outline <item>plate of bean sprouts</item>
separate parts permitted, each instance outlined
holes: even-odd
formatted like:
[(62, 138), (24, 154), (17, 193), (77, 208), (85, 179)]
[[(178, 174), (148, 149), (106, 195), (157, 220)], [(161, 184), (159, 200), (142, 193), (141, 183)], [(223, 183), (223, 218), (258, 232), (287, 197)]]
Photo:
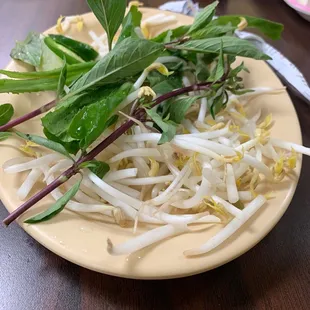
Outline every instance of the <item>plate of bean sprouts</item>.
[[(245, 88), (252, 91), (237, 94), (229, 93), (225, 108), (211, 116), (207, 99), (201, 96), (200, 90), (189, 87), (196, 82), (189, 70), (182, 77), (182, 87), (188, 87), (188, 96), (196, 98), (177, 127), (174, 137), (167, 142), (161, 144), (162, 134), (160, 128), (152, 123), (149, 114), (143, 121), (130, 112), (135, 108), (136, 98), (151, 97), (155, 100), (163, 95), (146, 86), (147, 75), (154, 69), (161, 73), (172, 69), (165, 63), (182, 62), (177, 56), (162, 55), (133, 80), (134, 89), (118, 107), (118, 120), (113, 126), (106, 129), (93, 144), (98, 145), (126, 122), (133, 121), (133, 126), (111, 144), (96, 157), (109, 165), (109, 172), (102, 178), (87, 168), (82, 169), (65, 183), (55, 189), (17, 219), (22, 228), (41, 244), (60, 256), (83, 267), (103, 273), (127, 278), (146, 279), (161, 279), (182, 277), (199, 273), (218, 267), (243, 254), (259, 242), (278, 222), (289, 205), (295, 191), (301, 167), (302, 154), (310, 155), (310, 150), (302, 145), (300, 127), (294, 107), (284, 87), (269, 67), (261, 60), (237, 57), (235, 67), (243, 62), (249, 72), (240, 72)], [(50, 151), (32, 142), (23, 142), (16, 136), (0, 142), (1, 153), (0, 190), (1, 199), (9, 212), (13, 212), (28, 198), (55, 181), (60, 174), (71, 166), (74, 160), (78, 161), (81, 153), (73, 154), (70, 159), (59, 153)], [(91, 12), (82, 16), (63, 19), (44, 34), (59, 34), (59, 26), (66, 36), (90, 44), (103, 58), (108, 53), (107, 38), (100, 24)], [(165, 30), (194, 23), (192, 17), (146, 8), (139, 8), (143, 14), (141, 34), (149, 38), (154, 37)], [(1, 102), (10, 102), (15, 108), (14, 117), (19, 117), (53, 99), (56, 94), (52, 91), (42, 91), (37, 93), (1, 94)], [(38, 214), (60, 199), (80, 180), (80, 187), (61, 212), (49, 220), (36, 224), (25, 223), (25, 220)], [(42, 136), (42, 124), (39, 116), (17, 126), (18, 131)], [(26, 72), (29, 68), (25, 65), (12, 60), (6, 70)]]

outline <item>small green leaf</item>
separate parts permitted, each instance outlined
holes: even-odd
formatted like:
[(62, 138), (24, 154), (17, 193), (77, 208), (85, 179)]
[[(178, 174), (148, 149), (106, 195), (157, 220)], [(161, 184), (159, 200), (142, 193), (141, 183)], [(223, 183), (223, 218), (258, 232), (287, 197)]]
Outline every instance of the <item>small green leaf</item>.
[(243, 40), (235, 37), (227, 36), (213, 38), (198, 40), (194, 40), (188, 41), (182, 44), (171, 47), (174, 49), (177, 49), (190, 51), (198, 53), (213, 53), (220, 54), (221, 46), (223, 47), (223, 53), (228, 55), (248, 57), (260, 60), (267, 60), (271, 59), (270, 57), (259, 50), (251, 43), (246, 40)]
[(183, 86), (181, 74), (175, 73), (171, 75), (167, 76), (165, 76), (156, 71), (153, 71), (149, 74), (148, 79), (149, 83), (150, 81), (150, 86), (157, 95), (160, 94), (164, 94), (172, 91)]
[(133, 5), (132, 5), (127, 15), (126, 15), (122, 24), (122, 30), (117, 42), (117, 44), (118, 44), (126, 38), (131, 37), (131, 36), (136, 37), (134, 31), (136, 27), (140, 27), (141, 22), (142, 18), (142, 14), (139, 10), (137, 6)]
[(147, 114), (148, 114), (157, 125), (162, 131), (162, 135), (158, 143), (158, 144), (162, 144), (171, 141), (174, 137), (176, 133), (177, 125), (177, 124), (172, 121), (167, 121), (163, 120), (161, 116), (157, 113), (155, 109), (154, 108), (152, 109), (146, 109)]
[(217, 6), (219, 3), (219, 1), (216, 1), (211, 4), (207, 6), (200, 12), (199, 12), (195, 18), (193, 25), (190, 28), (188, 32), (190, 34), (191, 34), (207, 26), (211, 21), (215, 13), (215, 10)]
[(14, 113), (14, 109), (12, 105), (7, 103), (8, 104), (4, 104), (0, 105), (0, 126), (4, 125), (10, 121)]
[(217, 25), (209, 24), (208, 26), (193, 33), (191, 36), (192, 39), (204, 39), (208, 38), (217, 37), (221, 36), (226, 35), (229, 33), (233, 33), (236, 29), (236, 27), (229, 25)]
[(180, 26), (174, 29), (170, 29), (166, 31), (163, 32), (154, 38), (151, 39), (151, 41), (159, 43), (168, 43), (183, 36), (189, 31), (190, 27), (190, 25), (182, 25), (184, 26)]
[(225, 24), (231, 23), (231, 25), (236, 27), (240, 22), (240, 17), (243, 17), (247, 20), (248, 26), (246, 27), (251, 28), (255, 28), (259, 30), (264, 34), (270, 38), (276, 40), (281, 38), (282, 30), (283, 32), (284, 27), (282, 24), (274, 22), (261, 18), (243, 15), (230, 15), (226, 16), (222, 16), (218, 17), (215, 21), (213, 21), (214, 24), (223, 25), (227, 25)]
[(67, 66), (66, 61), (64, 58), (64, 63), (60, 73), (58, 82), (57, 91), (56, 101), (58, 102), (61, 97), (63, 96), (64, 91), (64, 87), (66, 83), (67, 75)]
[(222, 87), (220, 87), (217, 91), (215, 96), (208, 101), (208, 103), (210, 106), (210, 113), (213, 119), (215, 119), (216, 114), (218, 114), (225, 105), (226, 103), (224, 102), (225, 98), (226, 94), (225, 96), (224, 88)]
[(170, 116), (169, 119), (174, 122), (178, 124), (180, 124), (184, 119), (187, 111), (191, 106), (194, 103), (199, 99), (202, 97), (200, 96), (194, 96), (192, 97), (186, 96), (175, 99), (173, 103), (171, 103), (169, 111)]
[(12, 136), (12, 133), (10, 132), (0, 132), (0, 141), (3, 141), (7, 139), (11, 136)]
[(223, 51), (223, 43), (221, 46), (220, 53), (218, 59), (217, 65), (211, 75), (208, 79), (208, 81), (213, 81), (211, 82), (217, 81), (223, 77), (225, 71), (225, 67)]
[(75, 196), (79, 189), (81, 184), (81, 180), (78, 182), (68, 191), (49, 208), (45, 211), (33, 217), (26, 220), (25, 223), (32, 224), (38, 223), (49, 220), (54, 217), (62, 211), (70, 200)]
[(248, 69), (245, 66), (243, 61), (242, 63), (235, 68), (230, 71), (228, 76), (229, 78), (237, 76), (241, 71), (247, 71), (245, 72), (250, 73)]
[(107, 33), (109, 49), (110, 51), (112, 48), (112, 42), (115, 35), (117, 31), (122, 23), (125, 13), (127, 1), (125, 0), (86, 0), (89, 6)]
[(27, 37), (24, 42), (18, 42), (17, 40), (15, 48), (11, 51), (10, 56), (14, 59), (20, 60), (31, 65), (35, 66), (39, 66), (41, 61), (42, 50), (42, 46), (40, 36), (40, 34), (33, 33), (29, 33)]
[(71, 87), (71, 91), (67, 96), (72, 96), (85, 91), (87, 89), (104, 85), (118, 82), (130, 76), (134, 76), (142, 71), (156, 60), (164, 50), (164, 45), (147, 40), (127, 38), (114, 47), (115, 48), (97, 63), (89, 72), (85, 74)]
[[(39, 71), (27, 72), (20, 72), (14, 71), (0, 70), (0, 73), (7, 76), (12, 78), (23, 79), (36, 79), (49, 78), (53, 78), (57, 79), (59, 77), (61, 70), (61, 68), (60, 68), (48, 71), (44, 71), (38, 72)], [(71, 65), (67, 65), (67, 75), (77, 77), (84, 73), (85, 73), (91, 69), (96, 63), (95, 61), (91, 62), (87, 62), (78, 64)]]
[(61, 144), (36, 135), (26, 134), (19, 132), (16, 131), (15, 133), (20, 137), (23, 139), (33, 142), (37, 144), (45, 147), (49, 149), (59, 153), (71, 159), (72, 159), (70, 155), (67, 151)]
[(98, 53), (89, 45), (85, 43), (78, 41), (62, 35), (49, 35), (49, 37), (53, 39), (56, 43), (62, 45), (87, 62), (95, 60), (98, 57)]
[(98, 101), (95, 102), (87, 106), (80, 110), (78, 114), (74, 117), (71, 123), (68, 131), (71, 137), (81, 141), (80, 144), (81, 148), (85, 149), (99, 137), (107, 127), (110, 123), (109, 120), (115, 110), (120, 103), (127, 97), (130, 92), (132, 88), (132, 83), (125, 83), (121, 88)]
[(79, 164), (79, 168), (83, 169), (84, 168), (88, 168), (101, 179), (110, 171), (110, 167), (107, 163), (95, 160), (91, 160), (93, 161), (89, 161), (82, 163), (80, 166)]

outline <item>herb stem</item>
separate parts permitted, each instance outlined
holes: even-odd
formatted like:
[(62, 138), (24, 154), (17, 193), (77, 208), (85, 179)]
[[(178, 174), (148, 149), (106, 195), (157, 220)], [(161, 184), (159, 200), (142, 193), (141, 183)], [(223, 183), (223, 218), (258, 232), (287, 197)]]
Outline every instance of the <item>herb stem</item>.
[(2, 126), (0, 126), (0, 132), (3, 132), (8, 130), (16, 126), (33, 118), (39, 115), (48, 111), (56, 105), (56, 101), (54, 100), (37, 109), (27, 114), (10, 121), (6, 124)]
[[(15, 220), (21, 215), (35, 204), (54, 190), (64, 183), (74, 175), (78, 173), (80, 168), (78, 167), (83, 163), (92, 160), (98, 155), (106, 148), (121, 136), (129, 129), (135, 124), (133, 120), (128, 120), (118, 128), (92, 150), (88, 153), (82, 156), (74, 165), (64, 172), (56, 179), (46, 187), (32, 197), (26, 202), (4, 219), (3, 223), (7, 226)], [(207, 82), (203, 83), (197, 84), (175, 90), (163, 95), (156, 98), (150, 108), (152, 108), (169, 99), (192, 91), (208, 89), (207, 88), (213, 83)], [(133, 116), (140, 121), (144, 117), (146, 113), (144, 109), (140, 108), (141, 109), (137, 109)]]

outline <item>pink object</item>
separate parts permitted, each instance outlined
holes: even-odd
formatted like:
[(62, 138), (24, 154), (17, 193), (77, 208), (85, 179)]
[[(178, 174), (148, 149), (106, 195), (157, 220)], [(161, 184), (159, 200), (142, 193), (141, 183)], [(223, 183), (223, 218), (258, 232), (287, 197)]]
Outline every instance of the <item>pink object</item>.
[(284, 0), (288, 5), (294, 9), (304, 18), (309, 21), (310, 21), (310, 0), (303, 0), (305, 1), (299, 0)]

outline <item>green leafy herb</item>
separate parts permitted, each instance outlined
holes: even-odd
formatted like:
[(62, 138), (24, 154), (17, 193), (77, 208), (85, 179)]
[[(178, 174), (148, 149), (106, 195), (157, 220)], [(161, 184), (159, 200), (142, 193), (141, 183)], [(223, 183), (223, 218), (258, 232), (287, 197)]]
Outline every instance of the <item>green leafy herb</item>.
[(13, 59), (17, 59), (34, 66), (39, 66), (41, 61), (42, 49), (40, 34), (34, 33), (29, 33), (25, 41), (21, 42), (16, 41), (16, 45), (11, 52), (10, 55)]
[(163, 32), (154, 38), (150, 39), (154, 42), (163, 43), (168, 43), (185, 35), (189, 30), (191, 26), (189, 25), (183, 25), (174, 29), (168, 30)]
[(224, 75), (225, 67), (223, 51), (223, 45), (221, 45), (221, 48), (220, 53), (218, 58), (218, 62), (217, 65), (211, 75), (208, 79), (208, 81), (216, 81), (220, 79)]
[(188, 41), (180, 45), (175, 46), (172, 48), (183, 50), (192, 51), (198, 53), (214, 53), (219, 54), (221, 50), (221, 45), (223, 48), (223, 53), (228, 55), (248, 57), (260, 60), (267, 60), (271, 59), (270, 57), (259, 50), (251, 43), (245, 40), (240, 39), (235, 37), (228, 36), (219, 37), (199, 40)]
[(161, 44), (142, 39), (140, 40), (129, 38), (125, 39), (119, 44), (108, 54), (103, 58), (87, 73), (82, 76), (72, 87), (69, 96), (74, 95), (95, 86), (100, 86), (106, 84), (111, 84), (119, 81), (129, 76), (133, 76), (142, 71), (157, 59), (165, 47)]
[[(39, 72), (35, 71), (31, 72), (20, 72), (14, 71), (0, 70), (0, 73), (7, 76), (11, 78), (24, 79), (32, 79), (53, 78), (58, 78), (61, 72), (62, 68), (52, 70)], [(78, 64), (71, 65), (67, 65), (67, 75), (69, 76), (73, 76), (77, 77), (86, 72), (90, 70), (96, 63), (95, 61), (91, 62), (87, 62)]]
[(180, 124), (184, 119), (187, 111), (191, 106), (194, 103), (199, 99), (202, 97), (200, 96), (194, 96), (192, 97), (186, 96), (175, 99), (170, 105), (169, 112), (169, 120), (174, 122), (175, 123)]
[[(11, 93), (16, 94), (28, 92), (35, 92), (51, 90), (57, 90), (58, 84), (58, 78), (53, 78), (31, 79), (22, 80), (4, 79), (0, 79), (0, 93)], [(73, 82), (76, 78), (76, 76), (69, 76), (67, 79), (66, 83), (69, 84)]]
[(56, 201), (57, 202), (45, 211), (31, 218), (26, 220), (25, 223), (32, 224), (38, 223), (49, 220), (50, 219), (54, 217), (62, 211), (70, 200), (75, 196), (79, 189), (81, 184), (81, 180), (78, 182), (68, 191), (59, 199)]
[(14, 109), (12, 105), (7, 103), (8, 104), (4, 104), (0, 105), (0, 126), (1, 126), (9, 122), (11, 119), (14, 113)]
[(64, 59), (65, 59), (68, 64), (75, 64), (79, 63), (84, 62), (84, 60), (69, 49), (62, 45), (57, 43), (50, 37), (45, 37), (44, 40), (44, 42), (49, 49), (56, 54), (59, 58)]
[(164, 94), (169, 92), (175, 89), (180, 88), (183, 86), (182, 78), (181, 74), (177, 74), (177, 73), (167, 76), (165, 76), (156, 71), (153, 71), (149, 74), (148, 79), (149, 83), (150, 81), (150, 86), (156, 94)]
[(89, 45), (85, 43), (78, 41), (75, 40), (62, 35), (49, 35), (50, 38), (54, 40), (57, 44), (59, 44), (63, 46), (74, 53), (76, 55), (83, 59), (85, 61), (91, 61), (95, 60), (98, 56), (98, 53)]
[(65, 60), (64, 59), (64, 64), (61, 70), (59, 77), (57, 89), (57, 95), (56, 100), (59, 101), (59, 99), (63, 96), (64, 92), (64, 88), (66, 83), (67, 75), (67, 65)]
[(222, 16), (218, 17), (215, 21), (213, 21), (214, 24), (223, 25), (227, 25), (225, 24), (231, 23), (231, 25), (236, 27), (240, 22), (240, 18), (243, 17), (247, 20), (248, 26), (246, 27), (251, 28), (255, 28), (259, 30), (264, 34), (270, 38), (275, 40), (280, 39), (282, 32), (284, 28), (282, 24), (274, 22), (261, 18), (243, 15), (230, 15), (228, 16)]
[(211, 22), (208, 26), (198, 31), (193, 33), (191, 36), (192, 39), (204, 39), (213, 37), (217, 37), (221, 36), (226, 35), (229, 33), (233, 34), (236, 29), (236, 27), (229, 25), (213, 25)]
[(89, 6), (107, 33), (109, 49), (110, 51), (112, 48), (112, 42), (115, 35), (117, 31), (122, 23), (125, 14), (126, 6), (126, 0), (86, 0)]
[(220, 87), (217, 91), (215, 95), (216, 96), (211, 97), (209, 101), (208, 100), (208, 104), (210, 108), (210, 113), (213, 119), (215, 119), (215, 115), (219, 113), (223, 107), (224, 105), (225, 107), (226, 102), (224, 101), (225, 99), (226, 94), (224, 90), (224, 87)]
[(133, 5), (132, 5), (128, 13), (125, 17), (122, 24), (122, 30), (117, 42), (117, 44), (118, 44), (126, 38), (131, 37), (137, 37), (134, 32), (135, 28), (140, 26), (142, 18), (142, 14), (139, 10), (137, 6)]
[(71, 159), (72, 159), (70, 155), (67, 151), (61, 144), (36, 135), (29, 134), (25, 134), (21, 132), (15, 132), (17, 136), (18, 136), (25, 140), (33, 142), (37, 144), (45, 147), (49, 149), (59, 153)]
[(146, 109), (147, 114), (149, 115), (156, 124), (162, 131), (162, 135), (158, 143), (158, 144), (162, 144), (171, 141), (174, 137), (176, 133), (177, 125), (177, 124), (172, 121), (168, 120), (164, 120), (156, 111), (154, 108), (152, 109)]
[(4, 141), (5, 140), (11, 136), (12, 136), (12, 133), (8, 132), (0, 132), (0, 141)]
[(101, 99), (89, 105), (84, 107), (74, 118), (69, 128), (69, 133), (71, 137), (77, 140), (81, 140), (80, 145), (82, 149), (86, 149), (91, 143), (95, 141), (110, 124), (111, 122), (109, 120), (116, 108), (128, 95), (132, 88), (132, 84), (126, 83), (119, 89), (109, 94), (109, 96), (101, 98)]
[(81, 164), (79, 167), (83, 169), (84, 168), (88, 168), (101, 179), (110, 171), (110, 167), (107, 163), (95, 160), (91, 160), (93, 161), (88, 161)]
[(197, 15), (192, 26), (190, 28), (188, 32), (190, 34), (191, 34), (201, 29), (202, 29), (208, 25), (212, 19), (215, 13), (215, 10), (219, 2), (217, 1), (214, 2), (206, 7), (200, 12)]

